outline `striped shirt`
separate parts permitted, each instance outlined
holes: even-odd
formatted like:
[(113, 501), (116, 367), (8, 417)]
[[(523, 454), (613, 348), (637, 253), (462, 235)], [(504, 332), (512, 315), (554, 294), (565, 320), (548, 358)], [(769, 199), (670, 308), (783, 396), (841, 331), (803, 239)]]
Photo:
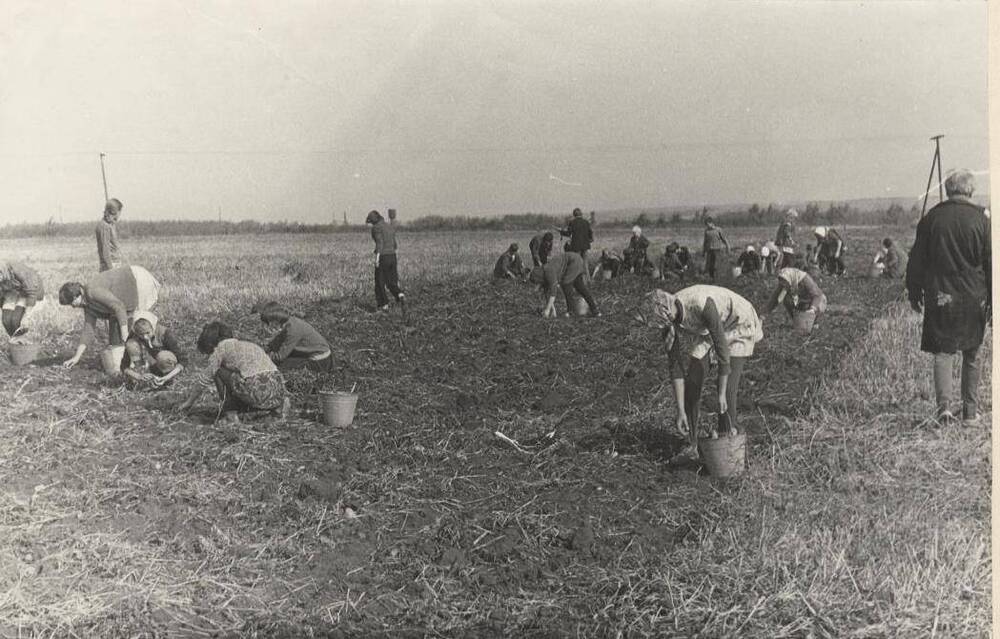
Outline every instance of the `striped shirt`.
[(210, 356), (204, 369), (197, 378), (198, 383), (209, 388), (214, 385), (214, 374), (221, 368), (238, 372), (245, 378), (268, 372), (277, 371), (278, 369), (263, 349), (254, 343), (233, 338), (229, 338), (221, 341)]

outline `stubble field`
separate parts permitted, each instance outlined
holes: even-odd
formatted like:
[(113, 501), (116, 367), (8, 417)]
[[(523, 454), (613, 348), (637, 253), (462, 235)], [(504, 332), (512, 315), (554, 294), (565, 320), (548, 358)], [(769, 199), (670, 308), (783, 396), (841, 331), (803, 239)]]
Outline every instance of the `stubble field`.
[[(48, 357), (31, 368), (0, 367), (0, 637), (618, 636), (787, 637), (988, 636), (990, 631), (989, 426), (989, 347), (983, 357), (984, 426), (940, 428), (933, 423), (929, 357), (919, 352), (919, 320), (902, 302), (902, 283), (863, 278), (884, 228), (850, 230), (849, 277), (820, 279), (832, 307), (809, 338), (792, 335), (780, 310), (764, 320), (765, 337), (748, 366), (740, 395), (741, 424), (750, 431), (749, 469), (743, 478), (720, 483), (675, 457), (683, 443), (672, 430), (673, 402), (663, 354), (631, 317), (636, 301), (656, 283), (635, 276), (593, 284), (604, 318), (541, 320), (537, 294), (525, 284), (489, 281), (494, 259), (513, 240), (526, 249), (530, 233), (400, 234), (400, 269), (411, 315), (372, 313), (370, 239), (364, 234), (126, 239), (125, 257), (150, 269), (168, 287), (157, 311), (190, 351), (202, 323), (218, 317), (247, 339), (265, 338), (251, 305), (270, 298), (288, 303), (329, 338), (337, 361), (333, 375), (288, 374), (296, 415), (286, 424), (268, 418), (225, 427), (213, 424), (215, 400), (206, 396), (192, 417), (169, 411), (191, 381), (186, 373), (174, 388), (156, 393), (131, 393), (101, 374), (93, 350), (74, 371), (51, 365), (70, 355), (82, 314), (52, 302), (60, 283), (96, 272), (92, 240), (4, 242), (4, 256), (27, 260), (43, 274), (50, 300), (29, 320)], [(318, 423), (315, 390), (356, 386), (361, 397), (354, 426), (338, 431)], [(760, 307), (773, 288), (771, 279), (722, 280)], [(599, 231), (598, 246), (625, 245), (628, 231)], [(734, 249), (771, 232), (729, 230)], [(654, 253), (675, 235), (654, 232)], [(498, 430), (521, 444), (520, 450), (494, 436)], [(894, 231), (905, 246), (913, 239), (909, 229)], [(697, 248), (699, 238), (688, 230), (684, 243)]]

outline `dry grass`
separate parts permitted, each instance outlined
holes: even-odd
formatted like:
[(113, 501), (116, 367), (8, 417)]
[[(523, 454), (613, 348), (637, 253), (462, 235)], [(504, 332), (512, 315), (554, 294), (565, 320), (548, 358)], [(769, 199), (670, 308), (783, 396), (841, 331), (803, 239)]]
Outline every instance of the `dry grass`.
[[(855, 347), (840, 354), (824, 350), (833, 334), (796, 351), (773, 317), (747, 392), (759, 399), (809, 391), (812, 414), (788, 417), (766, 410), (754, 416), (750, 472), (741, 480), (720, 483), (664, 463), (679, 443), (662, 428), (670, 393), (654, 373), (663, 362), (622, 323), (639, 284), (598, 284), (606, 321), (538, 324), (524, 309), (527, 292), (516, 287), (471, 287), (470, 273), (486, 273), (510, 238), (499, 234), (410, 237), (401, 272), (422, 303), (415, 327), (404, 327), (395, 316), (368, 315), (369, 240), (366, 236), (194, 238), (127, 246), (172, 289), (161, 312), (189, 343), (199, 322), (217, 313), (254, 338), (260, 334), (248, 308), (263, 296), (290, 299), (333, 338), (340, 368), (330, 380), (303, 374), (289, 379), (303, 412), (285, 425), (263, 420), (225, 429), (159, 410), (178, 390), (151, 396), (125, 392), (90, 368), (69, 372), (47, 367), (0, 371), (0, 637), (392, 636), (969, 637), (989, 635), (989, 429), (938, 428), (924, 418), (931, 411), (929, 358), (916, 349), (919, 326), (899, 304), (844, 341)], [(359, 383), (364, 396), (356, 426), (340, 433), (316, 423), (311, 390), (330, 383)], [(46, 248), (39, 265), (51, 289), (80, 271), (91, 244), (71, 241)], [(44, 344), (49, 351), (70, 345), (79, 314), (53, 306), (32, 319), (55, 336)], [(785, 388), (776, 368), (786, 358), (809, 358), (828, 367), (822, 383)], [(892, 293), (862, 280), (823, 283), (836, 296), (864, 287), (864, 300), (878, 304)], [(13, 255), (40, 254), (41, 243), (10, 245)], [(497, 429), (519, 441), (523, 452), (492, 436)]]

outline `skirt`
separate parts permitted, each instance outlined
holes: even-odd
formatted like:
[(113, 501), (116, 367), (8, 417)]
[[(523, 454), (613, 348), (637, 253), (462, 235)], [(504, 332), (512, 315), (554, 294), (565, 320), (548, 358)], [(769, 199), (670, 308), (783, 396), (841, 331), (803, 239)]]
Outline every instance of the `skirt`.
[(278, 371), (271, 371), (247, 377), (245, 377), (236, 371), (231, 377), (228, 386), (234, 397), (252, 409), (269, 410), (281, 407), (286, 392), (283, 375)]

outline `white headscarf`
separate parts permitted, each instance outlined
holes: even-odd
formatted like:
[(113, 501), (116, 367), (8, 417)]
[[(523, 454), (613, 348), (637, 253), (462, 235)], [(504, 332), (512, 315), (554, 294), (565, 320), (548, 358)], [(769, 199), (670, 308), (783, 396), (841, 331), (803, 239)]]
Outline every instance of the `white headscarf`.
[(632, 231), (633, 235), (640, 236), (642, 232), (641, 228), (637, 225), (632, 227)]

